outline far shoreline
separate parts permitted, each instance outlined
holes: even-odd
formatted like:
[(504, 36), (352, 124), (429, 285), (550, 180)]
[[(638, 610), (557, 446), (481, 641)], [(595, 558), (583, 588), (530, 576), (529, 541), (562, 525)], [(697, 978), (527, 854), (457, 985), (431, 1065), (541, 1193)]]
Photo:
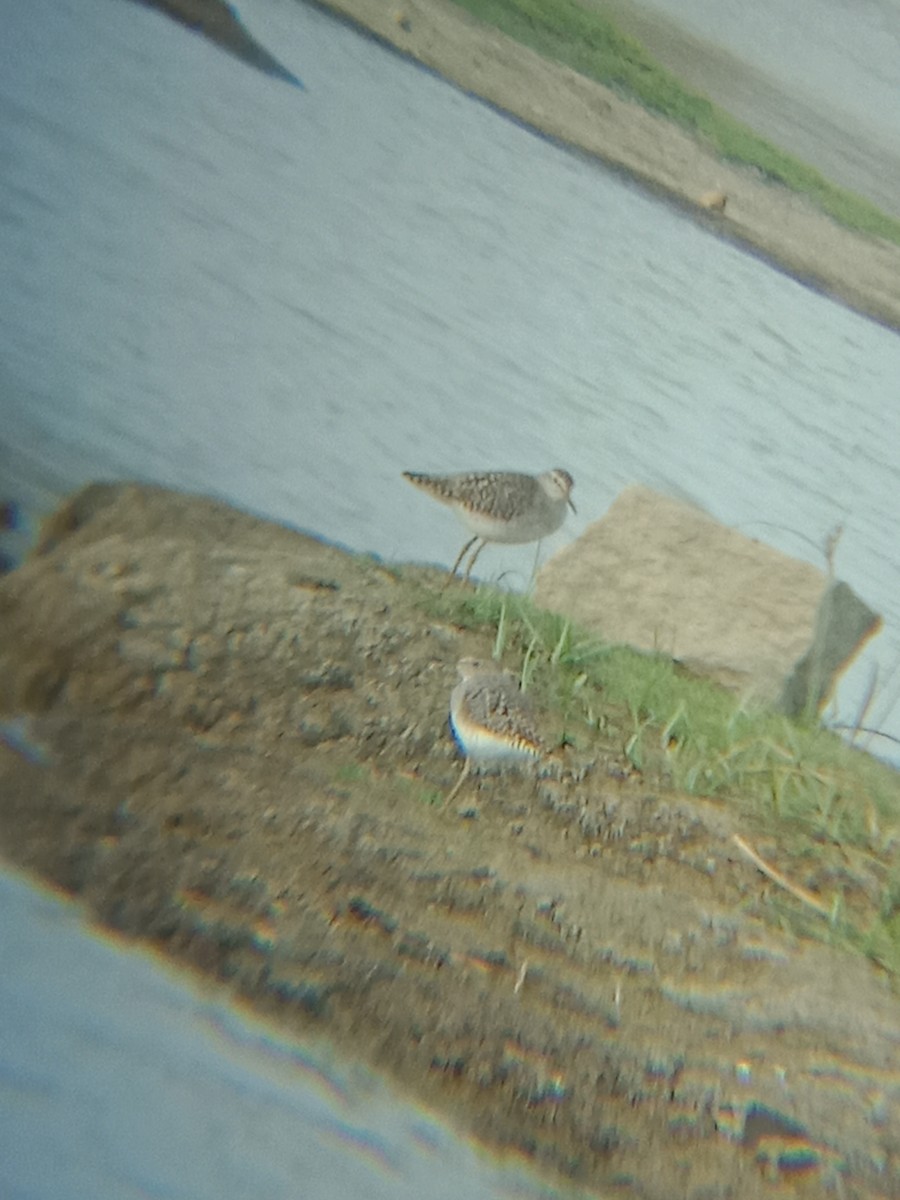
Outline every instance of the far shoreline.
[[(380, 0), (306, 0), (423, 65), (451, 83), (558, 144), (586, 154), (680, 209), (712, 232), (828, 298), (833, 299), (896, 332), (900, 332), (900, 246), (844, 228), (799, 194), (767, 181), (757, 171), (724, 161), (675, 123), (556, 62), (551, 61), (474, 18), (450, 0), (398, 0), (388, 7)], [(724, 211), (716, 206), (717, 197), (726, 197)]]
[[(586, 154), (675, 206), (714, 233), (810, 288), (895, 331), (900, 333), (900, 245), (844, 228), (799, 194), (767, 181), (759, 172), (725, 161), (675, 123), (556, 62), (547, 59), (473, 17), (450, 0), (319, 0), (306, 0), (422, 65), (456, 86), (558, 144)], [(201, 33), (249, 63), (291, 79), (288, 71), (259, 62), (259, 48), (223, 0), (141, 0)]]

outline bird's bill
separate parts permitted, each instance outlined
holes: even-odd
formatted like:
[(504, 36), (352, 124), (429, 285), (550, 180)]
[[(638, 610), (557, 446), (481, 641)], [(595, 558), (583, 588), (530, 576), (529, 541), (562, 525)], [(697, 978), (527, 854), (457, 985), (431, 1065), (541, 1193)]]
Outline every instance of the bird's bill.
[(576, 508), (573, 502), (569, 496), (567, 502), (573, 513), (577, 512)]

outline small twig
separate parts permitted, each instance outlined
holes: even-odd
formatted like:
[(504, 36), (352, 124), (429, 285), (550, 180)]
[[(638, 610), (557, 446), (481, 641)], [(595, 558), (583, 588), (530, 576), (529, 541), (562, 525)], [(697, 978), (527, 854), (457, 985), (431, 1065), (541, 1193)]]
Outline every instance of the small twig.
[(471, 765), (471, 760), (467, 757), (464, 764), (461, 775), (444, 802), (445, 804), (449, 804), (454, 798), (459, 791), (469, 774)]
[(875, 736), (879, 736), (898, 744), (900, 744), (900, 737), (893, 735), (881, 730), (859, 724), (849, 724), (839, 723), (831, 724), (830, 722), (827, 728), (834, 731), (852, 731), (854, 737), (859, 733), (863, 733)]
[(739, 848), (761, 872), (778, 885), (827, 918), (831, 916), (831, 908), (822, 904), (810, 892), (791, 882), (777, 870), (768, 864), (737, 834), (733, 834), (732, 839)]
[(823, 547), (827, 565), (827, 569), (829, 580), (834, 580), (834, 567), (833, 562), (836, 549), (844, 531), (844, 527), (842, 523), (837, 523), (832, 529), (827, 536)]

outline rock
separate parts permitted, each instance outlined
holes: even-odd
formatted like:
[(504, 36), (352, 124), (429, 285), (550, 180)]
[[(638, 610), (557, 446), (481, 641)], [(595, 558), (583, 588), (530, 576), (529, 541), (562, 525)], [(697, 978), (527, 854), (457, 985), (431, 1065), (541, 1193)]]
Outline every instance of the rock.
[(699, 206), (709, 211), (721, 213), (725, 210), (728, 198), (724, 191), (716, 189), (707, 191), (701, 194), (698, 198), (697, 202)]
[(824, 573), (719, 523), (696, 507), (635, 485), (622, 492), (605, 515), (574, 542), (552, 558), (539, 573), (535, 599), (540, 606), (562, 613), (611, 642), (625, 642), (641, 650), (666, 653), (692, 670), (756, 700), (781, 706), (791, 713), (820, 708), (831, 694), (838, 674), (880, 624), (880, 619), (843, 583), (830, 585)]
[(811, 645), (786, 679), (776, 706), (790, 715), (812, 714), (820, 710), (828, 701), (839, 676), (866, 641), (880, 630), (883, 619), (871, 610), (844, 581), (830, 582), (821, 598), (816, 614)]

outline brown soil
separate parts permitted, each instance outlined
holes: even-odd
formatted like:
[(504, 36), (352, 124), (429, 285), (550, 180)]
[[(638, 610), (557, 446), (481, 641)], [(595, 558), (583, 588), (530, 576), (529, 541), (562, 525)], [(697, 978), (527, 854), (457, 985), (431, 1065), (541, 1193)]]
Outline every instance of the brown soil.
[(150, 488), (97, 486), (84, 491), (55, 519), (42, 553), (0, 581), (0, 715), (27, 723), (28, 747), (8, 732), (0, 745), (0, 844), (6, 857), (78, 893), (98, 920), (155, 945), (241, 994), (292, 1032), (321, 1031), (494, 1145), (523, 1151), (539, 1167), (609, 1193), (658, 1198), (769, 1196), (773, 1179), (816, 1195), (876, 1196), (900, 1191), (900, 1050), (896, 998), (884, 976), (863, 958), (776, 930), (762, 918), (771, 886), (732, 846), (737, 818), (726, 806), (668, 792), (658, 779), (626, 771), (615, 729), (577, 765), (560, 756), (536, 778), (490, 777), (468, 781), (450, 806), (442, 802), (460, 769), (447, 729), (447, 703), (459, 656), (490, 654), (488, 640), (427, 615), (438, 575), (422, 568), (396, 572), (214, 503)]

